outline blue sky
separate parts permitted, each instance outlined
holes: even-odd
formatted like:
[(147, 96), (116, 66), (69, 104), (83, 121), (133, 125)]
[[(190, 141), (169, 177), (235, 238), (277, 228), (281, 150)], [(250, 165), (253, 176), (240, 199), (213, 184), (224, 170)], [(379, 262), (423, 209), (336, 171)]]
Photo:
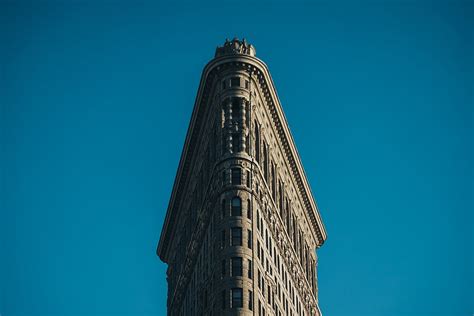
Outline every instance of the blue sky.
[(156, 2), (82, 1), (1, 2), (0, 7), (1, 26), (0, 75), (2, 144), (1, 237), (0, 315), (164, 315), (166, 306), (165, 265), (156, 257), (155, 251), (203, 67), (226, 38), (246, 37), (269, 67), (328, 233), (328, 240), (319, 253), (320, 304), (325, 315), (468, 315), (474, 314), (473, 273), (473, 118), (474, 5), (473, 1), (406, 1), (316, 2), (266, 2), (226, 1), (180, 4)]

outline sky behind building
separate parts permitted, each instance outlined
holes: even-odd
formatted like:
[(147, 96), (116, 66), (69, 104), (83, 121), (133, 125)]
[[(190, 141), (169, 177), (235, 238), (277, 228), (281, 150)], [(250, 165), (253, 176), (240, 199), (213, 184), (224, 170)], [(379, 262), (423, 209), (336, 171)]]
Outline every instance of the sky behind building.
[(155, 2), (11, 2), (0, 3), (1, 43), (1, 72), (2, 182), (1, 201), (0, 311), (1, 315), (164, 315), (166, 308), (166, 269), (155, 253), (202, 70), (226, 38), (244, 37), (257, 48), (257, 56), (268, 65), (328, 233), (328, 240), (319, 252), (319, 299), (324, 315), (470, 315), (474, 312), (473, 275), (473, 118), (474, 3), (470, 1), (363, 1), (359, 3), (331, 2), (210, 2), (195, 4), (179, 4)]

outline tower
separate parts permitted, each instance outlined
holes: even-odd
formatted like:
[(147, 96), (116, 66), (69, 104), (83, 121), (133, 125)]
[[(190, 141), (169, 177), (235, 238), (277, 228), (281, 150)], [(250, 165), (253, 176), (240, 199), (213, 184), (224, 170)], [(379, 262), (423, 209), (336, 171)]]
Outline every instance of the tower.
[(169, 315), (320, 315), (318, 300), (316, 249), (324, 243), (327, 235), (312, 194), (267, 66), (255, 56), (256, 49), (244, 40), (232, 39), (216, 49), (215, 57), (204, 68), (201, 80), (157, 250), (158, 257), (167, 264), (168, 297), (167, 306)]

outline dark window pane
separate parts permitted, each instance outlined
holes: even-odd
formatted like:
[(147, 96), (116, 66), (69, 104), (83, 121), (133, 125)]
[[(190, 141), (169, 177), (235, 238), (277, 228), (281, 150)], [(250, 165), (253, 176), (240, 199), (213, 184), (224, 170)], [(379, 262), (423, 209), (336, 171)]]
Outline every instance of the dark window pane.
[(258, 163), (260, 163), (260, 136), (259, 129), (257, 121), (255, 121), (255, 156)]
[(241, 308), (243, 307), (242, 288), (234, 288), (230, 291), (232, 291), (232, 308)]
[(234, 246), (242, 246), (242, 228), (240, 227), (233, 227), (231, 230), (232, 235), (231, 238), (231, 245)]
[(247, 217), (250, 219), (252, 219), (252, 214), (251, 201), (250, 199), (246, 200), (248, 201), (247, 206)]
[(242, 101), (241, 99), (237, 98), (232, 98), (231, 104), (232, 103), (231, 107), (232, 113), (232, 119), (235, 121), (239, 121), (241, 113)]
[(234, 168), (231, 170), (232, 174), (231, 173), (232, 180), (232, 184), (235, 185), (240, 185), (241, 183), (241, 169), (239, 168)]
[(242, 276), (243, 272), (242, 262), (242, 258), (238, 257), (233, 257), (231, 258), (232, 272), (232, 276)]
[(253, 310), (253, 293), (250, 289), (249, 292), (249, 310)]
[(252, 249), (253, 239), (252, 231), (250, 230), (248, 230), (248, 248)]
[(231, 87), (236, 87), (240, 86), (240, 77), (235, 77), (231, 78)]
[(241, 151), (240, 141), (241, 143), (240, 135), (239, 133), (236, 133), (232, 134), (232, 149), (233, 153), (237, 153), (237, 152)]
[(241, 199), (238, 197), (234, 197), (232, 200), (232, 216), (242, 216), (242, 206)]

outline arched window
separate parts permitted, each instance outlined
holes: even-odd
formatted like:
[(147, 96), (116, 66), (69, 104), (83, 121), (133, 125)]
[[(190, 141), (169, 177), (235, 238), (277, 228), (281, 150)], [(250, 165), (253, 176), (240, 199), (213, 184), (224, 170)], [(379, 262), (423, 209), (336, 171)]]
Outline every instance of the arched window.
[(231, 202), (232, 208), (231, 213), (232, 211), (232, 216), (242, 216), (242, 206), (241, 199), (238, 197), (234, 197)]

